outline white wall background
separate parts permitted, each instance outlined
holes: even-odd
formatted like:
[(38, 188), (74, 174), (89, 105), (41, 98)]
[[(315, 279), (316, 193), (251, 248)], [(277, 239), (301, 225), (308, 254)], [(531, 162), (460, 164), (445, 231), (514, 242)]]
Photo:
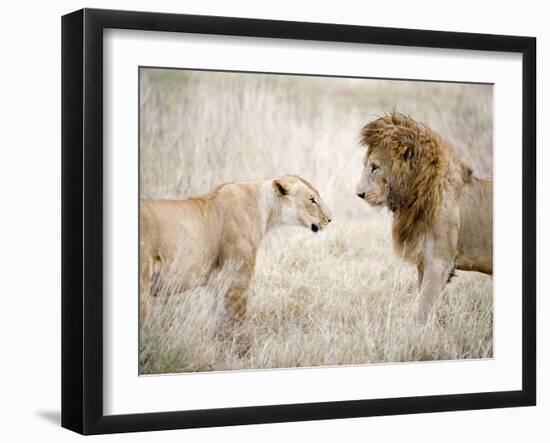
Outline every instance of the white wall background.
[[(505, 34), (529, 35), (538, 37), (538, 73), (539, 225), (544, 226), (550, 219), (550, 202), (549, 181), (543, 177), (543, 171), (550, 173), (550, 157), (542, 152), (545, 121), (550, 120), (550, 111), (542, 112), (550, 103), (550, 94), (542, 85), (543, 75), (549, 75), (550, 31), (543, 2), (527, 0), (509, 5), (504, 2), (489, 4), (468, 0), (456, 2), (394, 0), (390, 2), (360, 2), (349, 0), (334, 2), (283, 0), (269, 2), (238, 0), (207, 0), (182, 2), (133, 0), (89, 1), (57, 1), (48, 2), (8, 2), (2, 7), (0, 86), (0, 187), (2, 206), (0, 213), (0, 266), (2, 306), (0, 313), (0, 438), (4, 441), (71, 441), (84, 438), (59, 427), (60, 403), (60, 15), (82, 7), (91, 7), (250, 17)], [(550, 263), (550, 235), (539, 235), (539, 382), (537, 407), (498, 410), (355, 419), (121, 435), (98, 437), (94, 441), (221, 441), (324, 441), (345, 440), (446, 442), (479, 441), (549, 441), (550, 387), (546, 375), (550, 369), (548, 345), (550, 328), (546, 322), (549, 302), (543, 296), (550, 288), (550, 275), (546, 269)]]

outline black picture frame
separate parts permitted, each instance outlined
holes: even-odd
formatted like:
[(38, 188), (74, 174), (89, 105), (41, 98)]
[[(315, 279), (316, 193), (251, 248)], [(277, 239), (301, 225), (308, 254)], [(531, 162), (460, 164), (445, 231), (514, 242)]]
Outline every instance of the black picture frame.
[[(526, 37), (431, 31), (207, 16), (83, 9), (64, 16), (62, 20), (62, 426), (83, 434), (94, 434), (325, 419), (524, 406), (535, 405), (536, 401), (536, 53), (536, 38)], [(307, 40), (506, 52), (522, 54), (522, 123), (523, 242), (522, 293), (522, 389), (514, 391), (492, 392), (298, 404), (289, 404), (122, 415), (103, 415), (103, 301), (102, 297), (103, 275), (103, 30), (108, 28)]]

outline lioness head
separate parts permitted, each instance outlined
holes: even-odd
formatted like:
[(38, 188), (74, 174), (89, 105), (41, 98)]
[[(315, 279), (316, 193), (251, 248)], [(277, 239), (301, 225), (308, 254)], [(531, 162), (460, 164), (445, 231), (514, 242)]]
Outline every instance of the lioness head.
[(331, 220), (331, 213), (322, 200), (317, 190), (309, 183), (305, 180), (297, 176), (292, 175), (289, 175), (273, 180), (273, 187), (277, 198), (280, 203), (280, 219), (283, 224), (304, 226), (316, 232), (325, 228)]

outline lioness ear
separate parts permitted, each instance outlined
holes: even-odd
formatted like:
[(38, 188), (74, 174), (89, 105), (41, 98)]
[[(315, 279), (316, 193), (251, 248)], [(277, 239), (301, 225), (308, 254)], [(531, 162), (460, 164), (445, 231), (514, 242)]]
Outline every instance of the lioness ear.
[(288, 193), (288, 191), (282, 183), (278, 180), (274, 180), (273, 183), (273, 185), (277, 193), (283, 196), (287, 195)]

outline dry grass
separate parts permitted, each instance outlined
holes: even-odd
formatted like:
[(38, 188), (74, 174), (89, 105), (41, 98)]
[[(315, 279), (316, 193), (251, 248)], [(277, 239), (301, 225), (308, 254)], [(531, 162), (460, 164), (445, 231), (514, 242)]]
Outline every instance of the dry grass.
[(215, 334), (220, 300), (228, 283), (227, 270), (213, 276), (209, 285), (167, 297), (158, 297), (141, 332), (140, 373), (150, 373), (349, 364), (492, 357), (493, 347), (493, 313), (492, 279), (479, 274), (458, 272), (440, 299), (436, 320), (422, 328), (414, 324), (410, 314), (416, 293), (416, 270), (403, 262), (391, 251), (391, 214), (384, 210), (373, 210), (356, 198), (353, 191), (360, 175), (362, 150), (357, 145), (359, 129), (372, 118), (394, 108), (426, 122), (452, 143), (479, 176), (492, 176), (492, 90), (490, 86), (218, 73), (144, 69), (141, 73), (141, 198), (182, 198), (201, 193), (227, 181), (257, 179), (294, 172), (315, 184), (333, 213), (333, 222), (322, 238), (300, 228), (283, 228), (268, 235), (260, 249), (255, 276), (250, 291), (249, 315), (241, 331), (250, 347), (246, 355), (240, 355), (236, 341), (217, 339)]

